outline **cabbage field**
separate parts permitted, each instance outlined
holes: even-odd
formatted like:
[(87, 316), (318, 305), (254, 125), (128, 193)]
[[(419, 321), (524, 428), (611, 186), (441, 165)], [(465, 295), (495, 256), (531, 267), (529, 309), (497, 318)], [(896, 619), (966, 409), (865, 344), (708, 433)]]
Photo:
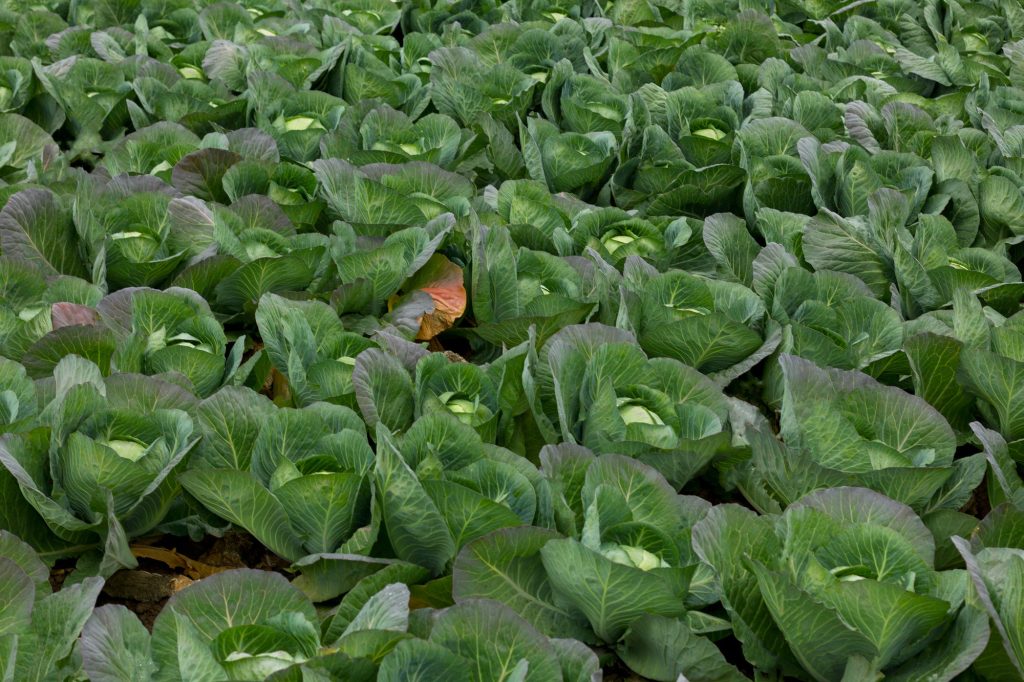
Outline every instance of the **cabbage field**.
[(0, 682), (218, 682), (224, 680), (438, 682), (1014, 682), (1024, 678), (1024, 1), (1013, 0), (0, 0)]

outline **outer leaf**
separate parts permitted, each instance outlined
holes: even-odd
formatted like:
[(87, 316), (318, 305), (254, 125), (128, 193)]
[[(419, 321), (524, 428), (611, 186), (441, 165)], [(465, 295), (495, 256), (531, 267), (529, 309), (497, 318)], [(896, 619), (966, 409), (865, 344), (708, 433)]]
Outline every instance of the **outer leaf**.
[(337, 642), (366, 603), (385, 586), (398, 582), (409, 584), (415, 584), (427, 578), (429, 573), (423, 568), (414, 564), (396, 562), (385, 566), (376, 572), (360, 580), (344, 597), (328, 623), (323, 638), (325, 643), (332, 644)]
[(988, 614), (995, 629), (991, 637), (999, 637), (1010, 665), (1018, 674), (1024, 677), (1024, 630), (1021, 626), (1024, 621), (1024, 559), (1017, 550), (999, 548), (982, 550), (977, 556), (971, 552), (969, 544), (961, 538), (955, 537), (953, 542), (963, 558), (980, 602)]
[(83, 627), (90, 616), (103, 584), (102, 578), (87, 578), (81, 583), (68, 587), (39, 601), (33, 609), (31, 631), (19, 637), (14, 679), (27, 682), (38, 682), (53, 679), (57, 664), (69, 655)]
[(908, 507), (871, 490), (853, 487), (839, 487), (815, 492), (807, 495), (789, 507), (795, 510), (804, 507), (815, 509), (845, 524), (872, 524), (884, 526), (901, 535), (911, 544), (928, 566), (933, 564), (935, 548), (933, 536), (917, 515)]
[(518, 525), (523, 521), (507, 507), (465, 486), (446, 481), (427, 480), (422, 483), (424, 489), (431, 498), (447, 524), (457, 548), (461, 548), (466, 543), (497, 529)]
[(290, 524), (288, 515), (281, 503), (248, 472), (231, 470), (195, 469), (181, 475), (178, 480), (186, 490), (193, 495), (209, 510), (227, 520), (249, 531), (263, 544), (280, 556), (291, 559), (297, 559), (305, 553)]
[(732, 682), (749, 679), (727, 662), (720, 650), (710, 641), (694, 633), (683, 620), (656, 616), (645, 616), (633, 624), (623, 638), (617, 649), (619, 655), (633, 671), (644, 677), (665, 682), (674, 682), (681, 677), (692, 682)]
[(70, 355), (77, 355), (98, 365), (104, 374), (109, 372), (112, 358), (116, 348), (114, 339), (108, 330), (96, 325), (76, 325), (56, 329), (46, 334), (27, 349), (22, 358), (22, 362), (30, 376), (34, 378), (42, 378), (50, 375), (61, 360)]
[(162, 679), (189, 682), (220, 682), (228, 676), (216, 659), (209, 642), (186, 615), (165, 609), (161, 614), (167, 613), (168, 623), (161, 637), (170, 639), (165, 651), (156, 650), (155, 659), (160, 667), (159, 673)]
[(926, 333), (907, 339), (904, 349), (910, 364), (916, 394), (923, 398), (943, 414), (953, 427), (960, 430), (966, 430), (973, 404), (969, 395), (965, 393), (957, 380), (957, 371), (960, 364), (961, 344), (953, 338)]
[(414, 392), (412, 378), (397, 359), (378, 349), (368, 349), (358, 355), (352, 378), (360, 411), (371, 429), (381, 424), (393, 431), (401, 431), (411, 425), (413, 414)]
[(203, 435), (194, 458), (211, 467), (248, 470), (252, 451), (265, 418), (272, 409), (271, 403), (250, 389), (230, 386), (222, 389), (200, 403), (196, 412), (198, 424)]
[(392, 630), (404, 632), (408, 629), (409, 621), (409, 606), (410, 592), (408, 587), (402, 583), (394, 583), (386, 586), (370, 598), (351, 621), (343, 632), (342, 637), (359, 630)]
[(668, 583), (653, 573), (615, 563), (571, 539), (549, 541), (541, 550), (542, 560), (552, 585), (562, 598), (572, 604), (586, 615), (596, 634), (605, 641), (615, 642), (634, 620), (645, 614), (672, 616), (684, 615), (686, 609), (682, 600), (671, 588)]
[(16, 564), (32, 581), (35, 587), (46, 589), (51, 571), (40, 559), (30, 545), (7, 531), (0, 531), (0, 554), (3, 558)]
[(433, 682), (437, 680), (444, 680), (450, 682), (473, 682), (474, 678), (471, 673), (472, 662), (447, 648), (429, 641), (418, 639), (401, 641), (390, 654), (382, 661), (377, 679), (380, 682)]
[(365, 513), (366, 492), (364, 478), (360, 475), (344, 473), (322, 473), (293, 479), (280, 487), (274, 493), (287, 513), (293, 525), (302, 535), (306, 548), (313, 553), (334, 552), (355, 528), (359, 513)]
[(376, 472), (377, 493), (382, 505), (384, 521), (390, 541), (398, 556), (404, 560), (421, 565), (429, 569), (433, 575), (440, 575), (457, 549), (444, 519), (419, 482), (416, 476), (401, 457), (385, 428), (381, 424), (377, 430), (378, 446)]
[(188, 662), (179, 658), (180, 646), (192, 646), (186, 641), (193, 633), (199, 644), (209, 651), (209, 646), (221, 632), (231, 627), (250, 624), (261, 624), (274, 617), (287, 613), (296, 613), (311, 624), (317, 622), (316, 611), (307, 598), (283, 576), (277, 573), (247, 569), (237, 569), (220, 573), (198, 582), (172, 596), (154, 623), (152, 644), (155, 660), (161, 668), (161, 677), (168, 673), (183, 674), (179, 664)]
[(12, 196), (0, 212), (0, 252), (30, 265), (46, 275), (65, 274), (84, 278), (89, 274), (79, 257), (78, 242), (70, 216), (61, 209), (55, 197), (48, 189), (26, 189)]
[(466, 545), (459, 554), (454, 565), (452, 593), (457, 602), (473, 599), (491, 599), (504, 603), (543, 633), (555, 637), (590, 638), (587, 628), (581, 624), (579, 616), (558, 601), (541, 559), (540, 551), (546, 543), (561, 536), (552, 531), (531, 527), (519, 527), (495, 531)]
[(807, 226), (802, 243), (804, 254), (808, 262), (817, 270), (832, 270), (849, 273), (860, 278), (878, 298), (887, 295), (889, 284), (888, 267), (865, 230), (833, 214), (832, 216), (813, 219)]
[(602, 675), (599, 659), (590, 648), (575, 639), (555, 639), (548, 640), (558, 657), (562, 670), (562, 676), (563, 682), (593, 682)]
[(762, 596), (756, 576), (744, 567), (744, 558), (749, 557), (762, 562), (771, 562), (781, 555), (782, 548), (769, 519), (737, 505), (721, 505), (711, 509), (693, 528), (693, 543), (696, 554), (714, 569), (721, 591), (721, 600), (729, 613), (738, 639), (742, 642), (745, 657), (762, 669), (780, 668), (791, 656), (784, 639), (773, 621), (767, 598)]
[(886, 672), (886, 678), (900, 682), (912, 682), (918, 680), (948, 681), (954, 679), (971, 665), (985, 649), (990, 637), (987, 612), (968, 604), (962, 607), (952, 627), (946, 635), (925, 649), (919, 654), (894, 670)]
[(1024, 437), (1024, 363), (980, 349), (971, 349), (961, 353), (962, 375), (966, 380), (967, 387), (993, 406), (998, 420), (999, 430), (1009, 442)]
[(434, 302), (434, 310), (422, 316), (419, 330), (416, 336), (416, 340), (428, 340), (452, 326), (465, 311), (467, 300), (467, 293), (463, 283), (463, 270), (441, 254), (434, 254), (423, 267), (401, 286), (404, 292), (421, 291), (427, 293)]
[(93, 682), (149, 682), (156, 668), (150, 656), (150, 635), (136, 615), (121, 605), (106, 605), (95, 610), (83, 629), (81, 644), (83, 667)]
[(750, 287), (753, 281), (753, 262), (759, 251), (759, 246), (748, 231), (745, 222), (733, 215), (719, 213), (705, 219), (703, 234), (705, 244), (718, 263), (721, 270), (728, 279)]
[[(443, 646), (457, 654), (475, 662), (479, 680), (537, 682), (547, 682), (560, 679), (561, 671), (557, 658), (545, 638), (508, 608), (496, 602), (485, 600), (472, 600), (449, 608), (441, 613), (430, 634), (429, 641)], [(527, 662), (526, 676), (516, 677), (523, 660)]]
[(945, 623), (950, 606), (946, 601), (925, 595), (915, 594), (893, 584), (879, 581), (864, 580), (849, 582), (841, 582), (826, 591), (828, 601), (846, 624), (854, 628), (871, 642), (878, 652), (877, 666), (884, 668), (893, 663), (901, 662), (921, 648), (926, 637)]
[(817, 680), (825, 682), (842, 678), (847, 659), (859, 656), (872, 661), (877, 654), (877, 650), (868, 639), (844, 623), (835, 612), (811, 599), (809, 595), (798, 589), (786, 575), (769, 571), (762, 563), (750, 561), (750, 569), (756, 575), (760, 590), (775, 622), (785, 635), (788, 644), (805, 669)]
[(36, 591), (32, 578), (13, 561), (0, 556), (0, 637), (21, 632), (28, 629)]
[[(955, 435), (941, 414), (921, 399), (890, 386), (886, 386), (859, 372), (848, 372), (827, 368), (820, 368), (810, 361), (791, 355), (781, 357), (786, 389), (781, 419), (781, 433), (790, 445), (802, 446), (820, 465), (850, 473), (861, 473), (875, 469), (906, 466), (910, 463), (908, 457), (916, 451), (931, 450), (933, 465), (944, 466), (951, 463), (956, 445)], [(877, 460), (873, 449), (875, 443), (883, 449)], [(900, 457), (908, 461), (901, 464)]]

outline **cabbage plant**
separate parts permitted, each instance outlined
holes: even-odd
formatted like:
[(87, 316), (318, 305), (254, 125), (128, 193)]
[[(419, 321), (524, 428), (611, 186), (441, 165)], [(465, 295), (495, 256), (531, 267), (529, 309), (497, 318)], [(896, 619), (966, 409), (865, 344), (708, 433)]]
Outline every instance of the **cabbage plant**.
[(953, 430), (938, 411), (922, 399), (894, 387), (884, 386), (862, 373), (820, 368), (809, 361), (784, 354), (781, 359), (785, 387), (780, 431), (784, 444), (762, 430), (751, 434), (752, 456), (749, 478), (743, 488), (757, 508), (775, 510), (818, 488), (853, 485), (874, 489), (921, 512), (960, 508), (985, 474), (984, 455), (977, 454), (954, 458), (957, 440)]
[(104, 583), (100, 577), (86, 577), (76, 584), (54, 592), (49, 582), (49, 568), (29, 544), (6, 530), (0, 530), (0, 582), (3, 586), (3, 604), (0, 608), (0, 643), (6, 652), (0, 664), (0, 671), (12, 678), (27, 679), (66, 678), (80, 667), (81, 649), (79, 637), (83, 630), (94, 618), (94, 608)]
[(626, 454), (650, 465), (680, 488), (701, 470), (717, 452), (730, 444), (730, 404), (719, 388), (702, 374), (672, 358), (648, 358), (629, 333), (593, 323), (568, 327), (554, 334), (538, 352), (537, 386), (540, 394), (533, 404), (534, 418), (554, 437), (584, 445), (600, 453)]
[(207, 436), (188, 470), (178, 477), (185, 490), (214, 514), (249, 531), (275, 553), (293, 562), (309, 554), (336, 552), (370, 518), (368, 474), (373, 462), (372, 452), (366, 442), (363, 424), (349, 407), (316, 402), (306, 410), (279, 408), (247, 388), (225, 387), (198, 406), (198, 416)]
[(693, 528), (695, 551), (714, 569), (721, 587), (722, 603), (729, 612), (747, 657), (762, 668), (824, 681), (855, 673), (898, 679), (952, 679), (966, 669), (988, 643), (988, 616), (968, 594), (969, 578), (964, 570), (935, 570), (935, 538), (911, 508), (865, 488), (839, 487), (811, 493), (790, 505), (780, 517), (760, 516), (733, 504), (716, 507)]
[(75, 355), (61, 359), (54, 371), (54, 388), (40, 415), (42, 428), (29, 433), (5, 435), (0, 450), (0, 462), (17, 483), (21, 494), (58, 538), (87, 550), (78, 564), (85, 575), (96, 574), (107, 576), (122, 567), (135, 567), (136, 561), (128, 547), (128, 539), (150, 532), (161, 523), (181, 489), (174, 474), (199, 439), (190, 411), (195, 399), (177, 386), (135, 374), (114, 374), (104, 379), (97, 366)]

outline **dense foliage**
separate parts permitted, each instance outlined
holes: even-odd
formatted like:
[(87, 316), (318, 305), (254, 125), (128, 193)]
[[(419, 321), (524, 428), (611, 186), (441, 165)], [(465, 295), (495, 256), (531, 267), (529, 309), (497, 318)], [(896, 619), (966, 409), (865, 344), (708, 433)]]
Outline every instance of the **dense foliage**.
[[(1024, 8), (1019, 0), (221, 0), (0, 0), (0, 680), (92, 680), (100, 682), (402, 680), (580, 682), (621, 675), (664, 681), (1006, 681), (1024, 678), (1024, 318)], [(105, 581), (139, 566), (140, 551), (173, 537), (199, 542), (237, 528), (249, 534), (287, 568), (219, 572), (173, 594), (149, 628), (126, 606), (106, 602)], [(58, 590), (49, 580), (54, 566), (73, 569)]]

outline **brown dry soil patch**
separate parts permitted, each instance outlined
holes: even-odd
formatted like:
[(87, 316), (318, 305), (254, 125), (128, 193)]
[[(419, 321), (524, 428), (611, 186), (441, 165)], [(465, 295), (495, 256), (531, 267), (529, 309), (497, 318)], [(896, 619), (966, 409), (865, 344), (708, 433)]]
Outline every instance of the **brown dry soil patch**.
[[(251, 568), (285, 573), (288, 563), (269, 552), (246, 533), (230, 532), (219, 538), (210, 536), (198, 542), (183, 537), (165, 536), (138, 539), (131, 547), (139, 565), (136, 569), (117, 571), (105, 584), (97, 605), (120, 604), (134, 612), (148, 629), (152, 629), (153, 622), (171, 596), (193, 582), (222, 571), (238, 568)], [(73, 569), (73, 561), (57, 563), (51, 571), (50, 582), (54, 591), (59, 589)]]

